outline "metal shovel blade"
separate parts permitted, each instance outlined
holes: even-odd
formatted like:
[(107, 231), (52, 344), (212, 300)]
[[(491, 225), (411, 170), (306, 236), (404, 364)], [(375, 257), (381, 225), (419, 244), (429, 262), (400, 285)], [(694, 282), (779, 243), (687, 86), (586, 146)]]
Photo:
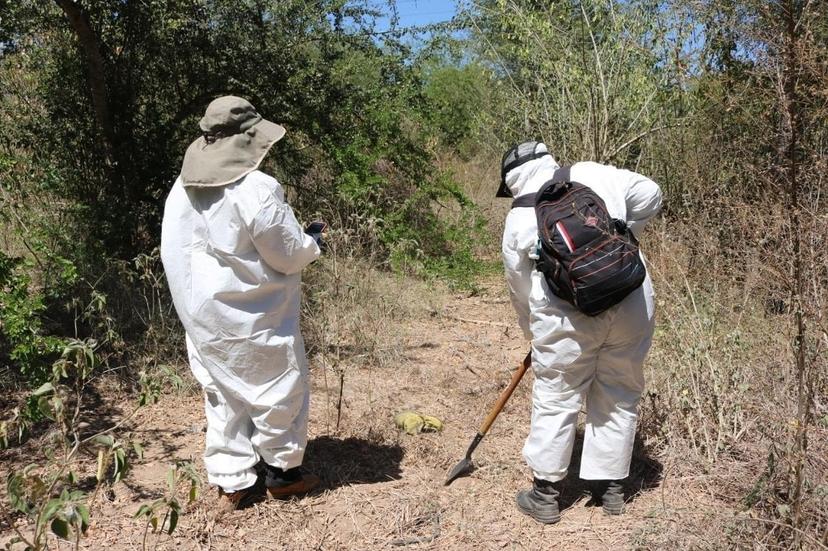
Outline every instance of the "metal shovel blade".
[(478, 432), (469, 447), (464, 458), (460, 461), (450, 470), (446, 480), (444, 486), (450, 485), (454, 480), (462, 475), (472, 471), (474, 467), (471, 458), (473, 452), (483, 438), (484, 434)]
[(469, 472), (473, 469), (473, 465), (470, 458), (464, 458), (453, 467), (449, 473), (447, 478), (444, 483), (444, 487), (450, 485), (454, 480), (467, 472)]

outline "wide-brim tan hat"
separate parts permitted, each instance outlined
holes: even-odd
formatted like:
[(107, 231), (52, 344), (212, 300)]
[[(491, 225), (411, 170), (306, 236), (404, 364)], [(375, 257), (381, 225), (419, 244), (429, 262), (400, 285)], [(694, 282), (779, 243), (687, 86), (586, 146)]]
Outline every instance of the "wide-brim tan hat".
[(216, 187), (232, 183), (258, 168), (270, 148), (285, 135), (285, 128), (261, 117), (247, 100), (234, 96), (223, 96), (211, 102), (199, 124), (203, 134), (190, 145), (185, 154), (181, 171), (182, 182), (185, 187)]

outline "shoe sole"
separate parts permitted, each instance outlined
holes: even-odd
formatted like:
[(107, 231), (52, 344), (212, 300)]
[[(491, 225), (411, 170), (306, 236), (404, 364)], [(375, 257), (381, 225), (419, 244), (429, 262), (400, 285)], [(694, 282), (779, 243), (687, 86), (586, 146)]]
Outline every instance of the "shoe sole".
[(516, 500), (516, 504), (519, 510), (523, 513), (537, 521), (543, 524), (554, 524), (559, 522), (561, 518), (560, 512), (554, 514), (546, 515), (537, 513), (534, 509), (528, 509), (522, 506), (520, 502)]
[(319, 485), (320, 479), (313, 475), (304, 475), (302, 479), (294, 483), (284, 486), (271, 486), (267, 487), (268, 492), (274, 499), (283, 499), (306, 494), (313, 490)]
[(617, 506), (612, 506), (602, 505), (602, 509), (604, 513), (610, 516), (617, 516), (621, 515), (625, 512), (625, 508), (623, 504)]

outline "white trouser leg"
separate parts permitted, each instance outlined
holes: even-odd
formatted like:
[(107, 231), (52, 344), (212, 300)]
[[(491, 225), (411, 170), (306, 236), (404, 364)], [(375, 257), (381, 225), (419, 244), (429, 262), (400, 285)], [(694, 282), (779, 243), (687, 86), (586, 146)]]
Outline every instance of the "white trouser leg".
[(603, 337), (596, 338), (602, 331), (602, 321), (587, 317), (557, 298), (550, 298), (544, 284), (536, 278), (530, 299), (531, 315), (533, 369), (535, 376), (533, 391), (533, 407), (530, 432), (523, 449), (523, 455), (536, 478), (554, 482), (566, 477), (576, 433), (578, 415), (585, 395), (594, 376), (597, 353)]
[(240, 490), (255, 485), (257, 476), (254, 467), (259, 459), (251, 441), (253, 425), (244, 403), (232, 397), (229, 393), (223, 393), (204, 367), (188, 336), (187, 346), (191, 369), (195, 377), (204, 386), (205, 396), (205, 409), (207, 424), (204, 460), (209, 483), (216, 485), (229, 492)]
[[(589, 377), (575, 385), (563, 384), (563, 375), (556, 378), (537, 377), (533, 386), (533, 405), (530, 432), (523, 449), (523, 455), (536, 478), (553, 482), (564, 479), (567, 473), (576, 434), (577, 421), (586, 389), (589, 385)], [(562, 385), (568, 388), (562, 390)]]
[(209, 483), (217, 485), (229, 492), (246, 488), (255, 484), (257, 476), (254, 467), (259, 459), (251, 441), (253, 425), (244, 404), (224, 395), (215, 387), (205, 387), (205, 406), (207, 423), (206, 442), (204, 460)]
[[(580, 470), (580, 478), (587, 480), (617, 480), (625, 478), (628, 474), (636, 430), (637, 416), (637, 406), (644, 385), (630, 385), (604, 380), (599, 367), (599, 373), (593, 381), (587, 397), (587, 414)], [(625, 370), (632, 378), (641, 373), (641, 365), (629, 364)]]
[(294, 355), (290, 367), (275, 379), (267, 390), (269, 395), (278, 396), (278, 402), (272, 404), (261, 401), (251, 405), (250, 411), (254, 428), (251, 439), (256, 449), (267, 464), (283, 469), (301, 466), (307, 442), (307, 432), (309, 408), (309, 375), (302, 337), (297, 337), (294, 341), (293, 351)]
[[(301, 466), (307, 442), (307, 433), (309, 402), (309, 390), (306, 376), (297, 372), (295, 375), (283, 377), (286, 390), (285, 398), (279, 404), (269, 408), (253, 407), (251, 413), (254, 429), (252, 433), (251, 440), (256, 449), (267, 464), (283, 469)], [(287, 413), (293, 414), (287, 419)]]
[(648, 279), (642, 287), (621, 304), (617, 310), (612, 312), (613, 322), (606, 342), (598, 354), (596, 375), (587, 395), (587, 414), (583, 452), (581, 461), (580, 478), (587, 480), (619, 480), (628, 476), (636, 429), (638, 415), (637, 406), (644, 387), (643, 364), (651, 344), (654, 327), (652, 290)]

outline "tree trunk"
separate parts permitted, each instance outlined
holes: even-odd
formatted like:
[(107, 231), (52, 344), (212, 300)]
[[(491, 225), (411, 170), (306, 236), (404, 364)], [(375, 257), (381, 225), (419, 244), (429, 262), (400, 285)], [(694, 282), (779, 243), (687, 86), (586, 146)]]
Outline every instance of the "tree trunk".
[(113, 159), (114, 129), (112, 121), (111, 112), (107, 97), (107, 87), (104, 57), (101, 52), (101, 46), (98, 37), (93, 30), (87, 14), (75, 0), (55, 0), (56, 4), (62, 9), (78, 39), (79, 44), (85, 55), (87, 63), (88, 82), (97, 124), (100, 130), (107, 162), (112, 166)]
[(793, 244), (792, 275), (792, 300), (795, 336), (793, 342), (797, 391), (796, 427), (793, 446), (793, 478), (791, 483), (792, 519), (794, 529), (794, 547), (799, 550), (802, 546), (802, 492), (805, 475), (805, 459), (807, 451), (807, 431), (810, 419), (810, 387), (808, 379), (806, 328), (804, 310), (804, 294), (805, 290), (802, 236), (800, 186), (798, 170), (798, 150), (802, 127), (799, 98), (798, 82), (801, 71), (801, 64), (797, 26), (797, 22), (802, 16), (801, 9), (794, 0), (786, 0), (783, 6), (782, 14), (785, 27), (782, 102), (787, 138), (785, 157), (786, 186), (788, 197), (788, 208)]

